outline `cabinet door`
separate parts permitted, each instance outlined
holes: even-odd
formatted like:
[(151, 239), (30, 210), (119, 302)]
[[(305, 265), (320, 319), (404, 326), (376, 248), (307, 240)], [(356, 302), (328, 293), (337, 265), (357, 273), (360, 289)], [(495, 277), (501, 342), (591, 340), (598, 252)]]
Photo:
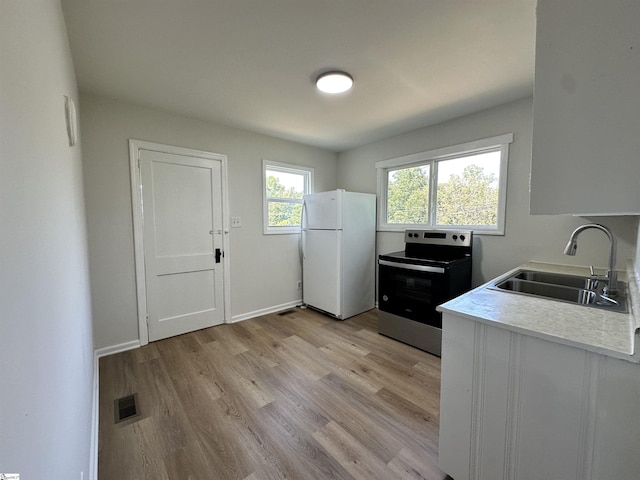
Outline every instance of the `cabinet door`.
[(492, 326), (445, 312), (443, 318), (441, 379), (439, 467), (457, 480), (475, 480), (604, 479), (637, 480), (640, 469), (640, 416), (637, 411), (640, 403), (640, 365)]
[(640, 29), (640, 3), (636, 0), (539, 0), (537, 7), (536, 61), (531, 182), (531, 214), (619, 214), (640, 212), (640, 189), (637, 184), (640, 173)]

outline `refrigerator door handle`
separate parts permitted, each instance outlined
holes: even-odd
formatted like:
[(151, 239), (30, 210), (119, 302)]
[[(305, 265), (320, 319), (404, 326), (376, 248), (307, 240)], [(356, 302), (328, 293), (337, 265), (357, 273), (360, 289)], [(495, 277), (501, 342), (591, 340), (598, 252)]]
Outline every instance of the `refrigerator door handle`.
[(300, 247), (300, 251), (301, 259), (306, 259), (306, 248), (305, 242), (306, 244), (305, 229), (305, 219), (306, 203), (307, 202), (303, 201), (301, 215), (301, 224)]
[(306, 200), (303, 200), (302, 206), (301, 217), (301, 229), (306, 229), (306, 216), (307, 204)]
[(300, 245), (300, 251), (301, 259), (306, 259), (306, 238), (305, 234), (306, 232), (305, 230), (301, 230)]

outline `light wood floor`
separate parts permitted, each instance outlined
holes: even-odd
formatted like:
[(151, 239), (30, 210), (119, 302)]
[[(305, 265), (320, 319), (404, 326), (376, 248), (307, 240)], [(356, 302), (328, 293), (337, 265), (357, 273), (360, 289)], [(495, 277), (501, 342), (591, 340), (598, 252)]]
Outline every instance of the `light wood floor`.
[[(440, 365), (439, 358), (377, 334), (377, 310), (340, 322), (310, 310), (296, 309), (285, 315), (272, 314), (230, 325), (219, 326), (157, 342), (135, 350), (100, 359), (99, 480), (190, 479), (441, 479), (449, 478), (437, 468)], [(141, 415), (117, 424), (114, 420), (114, 399), (136, 392)]]

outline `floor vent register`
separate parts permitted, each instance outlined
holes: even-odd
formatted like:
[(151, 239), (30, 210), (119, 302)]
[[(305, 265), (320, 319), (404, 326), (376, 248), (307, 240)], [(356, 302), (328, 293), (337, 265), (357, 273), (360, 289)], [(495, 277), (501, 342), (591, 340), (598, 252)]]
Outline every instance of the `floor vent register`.
[(119, 398), (114, 401), (115, 405), (114, 412), (115, 410), (115, 424), (138, 416), (139, 412), (137, 405), (137, 394), (134, 393), (130, 395)]

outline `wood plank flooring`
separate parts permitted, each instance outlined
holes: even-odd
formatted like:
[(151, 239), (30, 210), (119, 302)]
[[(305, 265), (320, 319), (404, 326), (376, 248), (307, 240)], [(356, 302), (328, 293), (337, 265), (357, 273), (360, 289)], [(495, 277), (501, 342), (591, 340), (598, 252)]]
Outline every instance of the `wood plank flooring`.
[[(152, 343), (141, 348), (100, 359), (99, 480), (320, 479), (417, 479), (442, 480), (448, 478), (437, 466), (440, 366), (439, 358), (377, 334), (377, 310), (341, 322), (307, 309), (295, 309), (284, 315), (273, 314), (229, 325), (223, 325)], [(114, 400), (136, 392), (140, 415), (117, 424), (114, 420)]]

